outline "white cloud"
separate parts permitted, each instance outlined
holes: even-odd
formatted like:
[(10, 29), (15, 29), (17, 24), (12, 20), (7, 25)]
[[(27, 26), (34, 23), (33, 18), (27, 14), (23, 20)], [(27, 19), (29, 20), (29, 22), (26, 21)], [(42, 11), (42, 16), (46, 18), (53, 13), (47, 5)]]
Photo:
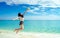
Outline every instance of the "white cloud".
[[(38, 15), (48, 15), (53, 14), (57, 15), (59, 14), (55, 12), (58, 11), (54, 8), (49, 10), (50, 11), (46, 10), (46, 8), (45, 7), (39, 8), (41, 7), (35, 7), (35, 8), (29, 11), (29, 13), (35, 14)], [(47, 7), (47, 9), (48, 9), (48, 8)], [(48, 12), (47, 13), (47, 11), (48, 11)]]
[(34, 10), (41, 10), (37, 7), (35, 7)]
[[(43, 8), (37, 7), (35, 7), (35, 8), (29, 11), (29, 13), (31, 13), (37, 15), (49, 15), (49, 12), (48, 14), (43, 6)], [(52, 12), (54, 13), (54, 9)]]
[(34, 11), (36, 10), (30, 10), (29, 12), (33, 14), (41, 14), (37, 12)]
[(52, 14), (48, 16), (47, 15), (41, 16), (25, 16), (25, 20), (60, 20), (60, 16), (57, 16)]
[[(42, 0), (38, 3), (42, 5), (42, 7), (60, 7), (60, 2), (57, 3), (56, 0), (52, 1), (54, 0)], [(60, 0), (57, 0), (59, 1), (60, 1)]]
[(32, 5), (37, 4), (38, 1), (36, 0), (0, 0), (0, 2), (5, 2), (9, 5), (10, 4), (28, 4)]
[(52, 0), (56, 5), (60, 5), (60, 0)]
[(37, 11), (41, 10), (37, 7), (34, 8), (34, 9), (27, 11), (33, 14), (42, 14), (35, 11)]
[(4, 2), (8, 5), (9, 5), (13, 4), (13, 1), (11, 0), (0, 0), (0, 2)]
[(60, 7), (60, 0), (0, 0), (0, 2), (7, 2), (5, 3), (9, 5), (14, 4), (24, 4), (37, 5), (41, 5), (43, 7)]

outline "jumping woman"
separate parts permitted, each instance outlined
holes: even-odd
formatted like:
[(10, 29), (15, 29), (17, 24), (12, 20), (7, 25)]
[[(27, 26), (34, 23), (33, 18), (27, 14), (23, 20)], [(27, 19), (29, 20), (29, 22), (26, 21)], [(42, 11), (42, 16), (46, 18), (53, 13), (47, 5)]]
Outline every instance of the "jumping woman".
[(20, 20), (19, 26), (20, 24), (20, 28), (16, 29), (15, 30), (16, 34), (17, 33), (20, 31), (24, 29), (24, 14), (31, 8), (27, 8), (25, 12), (23, 14), (19, 13), (18, 12), (18, 16), (19, 17), (15, 18)]

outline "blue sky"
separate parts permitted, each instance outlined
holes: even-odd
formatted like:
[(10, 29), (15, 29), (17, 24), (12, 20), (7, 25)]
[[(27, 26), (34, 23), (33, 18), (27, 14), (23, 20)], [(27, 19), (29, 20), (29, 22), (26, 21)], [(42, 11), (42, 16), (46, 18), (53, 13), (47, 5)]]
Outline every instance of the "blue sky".
[(21, 12), (23, 15), (24, 12), (27, 8), (28, 6), (30, 9), (25, 15), (25, 20), (60, 20), (60, 1), (59, 3), (60, 0), (0, 0), (0, 20), (12, 20), (12, 19), (17, 17), (18, 12)]

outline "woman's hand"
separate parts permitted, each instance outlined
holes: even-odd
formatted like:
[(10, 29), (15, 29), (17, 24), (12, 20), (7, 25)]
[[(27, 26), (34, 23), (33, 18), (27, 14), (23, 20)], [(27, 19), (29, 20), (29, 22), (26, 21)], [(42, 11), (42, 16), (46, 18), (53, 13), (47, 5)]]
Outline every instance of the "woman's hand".
[(13, 20), (17, 20), (18, 18), (17, 16), (15, 19), (11, 19)]

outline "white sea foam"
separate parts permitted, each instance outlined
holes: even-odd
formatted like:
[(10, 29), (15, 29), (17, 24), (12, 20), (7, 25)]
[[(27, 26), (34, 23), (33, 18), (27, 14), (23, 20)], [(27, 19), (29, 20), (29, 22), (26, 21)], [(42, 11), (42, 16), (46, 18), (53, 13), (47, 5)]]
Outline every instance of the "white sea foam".
[(48, 33), (37, 33), (25, 32), (19, 32), (17, 35), (15, 32), (11, 31), (0, 30), (0, 38), (60, 38), (60, 34)]

